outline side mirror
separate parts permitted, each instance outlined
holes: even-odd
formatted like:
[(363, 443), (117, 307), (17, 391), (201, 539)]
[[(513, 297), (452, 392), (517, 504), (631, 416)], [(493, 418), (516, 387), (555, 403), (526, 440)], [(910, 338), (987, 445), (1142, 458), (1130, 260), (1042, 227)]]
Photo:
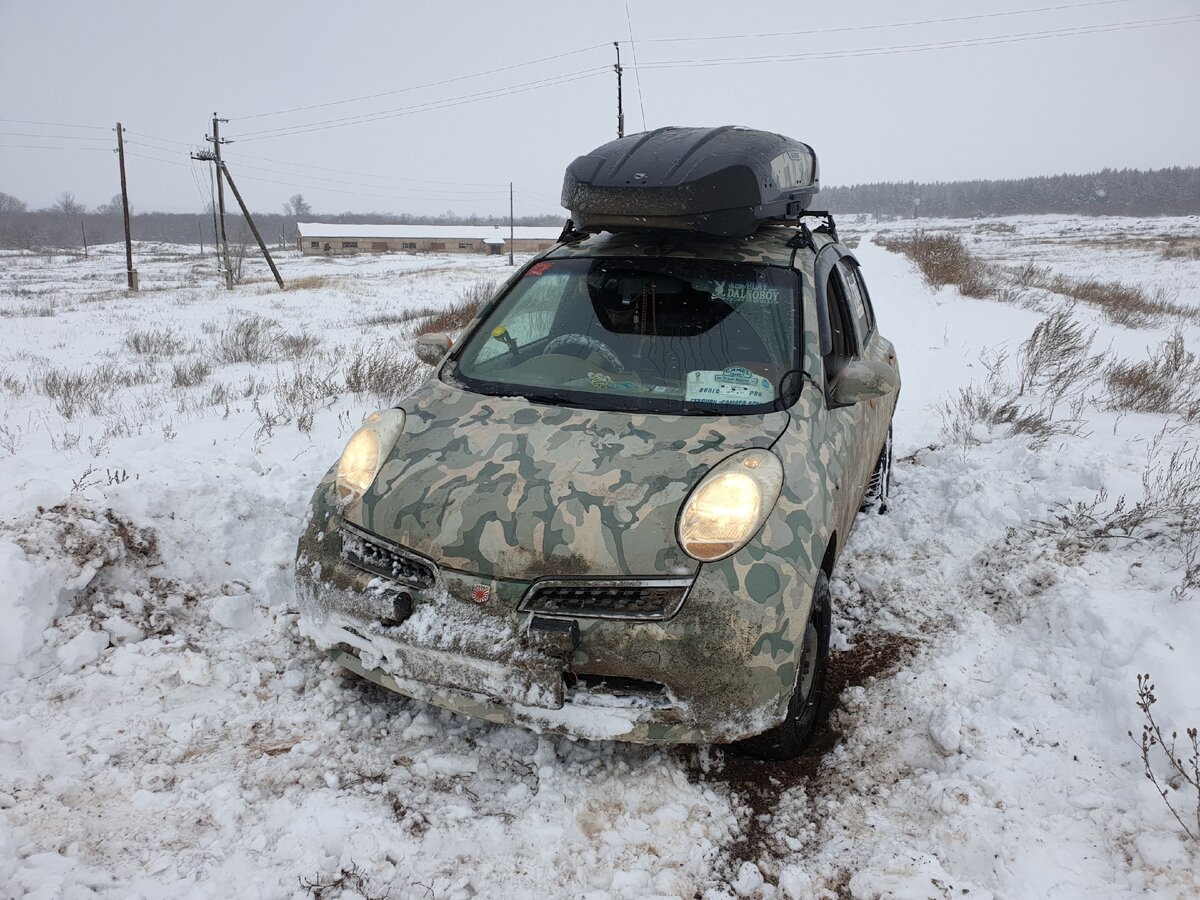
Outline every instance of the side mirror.
[(898, 383), (898, 376), (895, 369), (882, 362), (871, 360), (852, 360), (845, 366), (832, 391), (832, 403), (837, 406), (846, 406), (858, 403), (864, 400), (886, 396), (896, 390)]
[(414, 351), (419, 360), (431, 366), (437, 365), (451, 348), (451, 339), (446, 333), (437, 332), (420, 335), (414, 342)]

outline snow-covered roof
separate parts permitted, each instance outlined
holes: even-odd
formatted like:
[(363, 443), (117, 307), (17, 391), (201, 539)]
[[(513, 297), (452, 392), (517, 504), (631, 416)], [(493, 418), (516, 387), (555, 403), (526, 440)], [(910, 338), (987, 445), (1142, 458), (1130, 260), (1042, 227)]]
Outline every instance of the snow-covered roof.
[[(368, 239), (372, 238), (465, 240), (470, 239), (497, 239), (501, 242), (507, 241), (509, 234), (508, 226), (438, 225), (404, 225), (317, 223), (301, 222), (296, 225), (301, 236), (307, 238)], [(559, 226), (517, 226), (514, 230), (514, 238), (524, 240), (556, 240), (563, 229)]]

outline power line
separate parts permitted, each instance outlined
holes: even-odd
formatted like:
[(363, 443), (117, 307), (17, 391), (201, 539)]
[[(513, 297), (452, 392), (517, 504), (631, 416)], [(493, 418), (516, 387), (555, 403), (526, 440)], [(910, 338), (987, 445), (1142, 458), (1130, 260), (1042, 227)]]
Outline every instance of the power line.
[(21, 132), (0, 131), (0, 135), (7, 136), (16, 136), (46, 139), (103, 142), (109, 141), (107, 138), (78, 136), (79, 135), (44, 134)]
[(147, 138), (162, 143), (166, 143), (189, 148), (193, 146), (196, 142), (187, 142), (155, 135), (126, 129), (124, 134), (131, 135), (135, 135), (143, 138)]
[(1085, 2), (990, 13), (869, 25), (858, 25), (800, 30), (702, 36), (641, 39), (641, 43), (675, 43), (799, 36), (904, 28), (998, 18), (1037, 13), (1070, 10), (1130, 3), (1135, 0), (1092, 0)]
[(240, 159), (251, 159), (263, 162), (270, 162), (294, 168), (310, 169), (340, 174), (419, 184), (429, 184), (453, 186), (503, 188), (505, 184), (497, 183), (446, 182), (426, 179), (411, 179), (395, 176), (361, 172), (295, 163), (283, 160), (252, 155), (239, 152), (235, 155)]
[(372, 94), (273, 111), (233, 117), (232, 121), (268, 117), (323, 108), (349, 103), (360, 102), (468, 80), (584, 53), (606, 47), (608, 44), (598, 44), (535, 59), (494, 68), (474, 73)]
[(634, 40), (629, 4), (628, 0), (624, 3), (629, 35), (629, 43), (634, 66), (633, 66), (638, 93), (639, 107), (643, 131), (646, 129), (646, 122), (644, 108), (642, 88), (640, 80), (640, 71), (637, 64), (636, 46)]
[(334, 119), (281, 128), (247, 133), (238, 138), (243, 141), (252, 141), (324, 130), (409, 115), (417, 113), (454, 107), (484, 100), (517, 94), (589, 78), (608, 71), (608, 67), (604, 66), (567, 75), (525, 83), (507, 88), (484, 91), (453, 98), (373, 113)]
[(81, 124), (30, 120), (10, 119), (0, 118), (0, 122), (12, 124), (20, 124), (44, 126), (61, 127), (110, 131), (112, 130), (111, 126), (104, 126)]
[(251, 180), (285, 186), (293, 189), (300, 187), (312, 191), (322, 191), (335, 194), (370, 197), (376, 199), (398, 200), (411, 202), (428, 201), (462, 202), (466, 199), (472, 199), (485, 202), (498, 202), (507, 196), (498, 193), (493, 196), (472, 198), (454, 197), (412, 197), (377, 191), (371, 193), (349, 190), (342, 188), (330, 188), (323, 185), (296, 180), (288, 181), (283, 181), (255, 176), (246, 175), (241, 177)]
[[(376, 189), (381, 187), (368, 183), (337, 179), (321, 178), (317, 176), (301, 176), (313, 180)], [(280, 175), (287, 175), (290, 173), (282, 173), (277, 170), (242, 162), (238, 159), (239, 169), (248, 169)], [(451, 190), (440, 192), (444, 194), (461, 194), (471, 196), (488, 196), (497, 192), (463, 191)], [(404, 188), (408, 190), (419, 193), (439, 193), (438, 190), (432, 190), (417, 188)]]
[(111, 148), (103, 147), (95, 147), (73, 146), (49, 145), (9, 144), (0, 144), (0, 148), (7, 149), (24, 149), (86, 151), (110, 152)]
[(864, 56), (889, 55), (1033, 41), (1068, 36), (1084, 35), (1188, 23), (1200, 21), (1200, 16), (1182, 16), (1160, 19), (1144, 20), (1023, 33), (985, 38), (967, 39), (921, 44), (901, 45), (834, 51), (817, 51), (809, 53), (747, 57), (732, 57), (703, 59), (651, 61), (640, 67), (650, 69), (703, 67), (859, 57)]
[(149, 155), (126, 151), (126, 156), (130, 156), (158, 162), (169, 165), (190, 168), (189, 164), (176, 161), (163, 159)]

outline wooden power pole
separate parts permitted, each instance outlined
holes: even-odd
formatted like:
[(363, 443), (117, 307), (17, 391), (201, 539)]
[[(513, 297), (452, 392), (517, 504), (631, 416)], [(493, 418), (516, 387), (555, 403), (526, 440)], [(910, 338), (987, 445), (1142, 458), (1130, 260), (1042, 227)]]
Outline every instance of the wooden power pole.
[(225, 207), (222, 175), (221, 150), (221, 141), (219, 133), (219, 124), (222, 120), (214, 113), (212, 121), (213, 134), (210, 139), (214, 146), (220, 228), (220, 235), (224, 265), (226, 288), (231, 291), (233, 287), (233, 275), (230, 263), (225, 218)]
[(509, 266), (515, 265), (514, 258), (514, 234), (515, 230), (514, 225), (513, 187), (513, 183), (510, 181), (510, 229), (509, 252)]
[(227, 168), (224, 163), (220, 163), (221, 173), (227, 181), (258, 244), (270, 268), (279, 287), (284, 288), (284, 282), (250, 213)]
[(138, 291), (137, 273), (133, 266), (129, 211), (122, 124), (117, 121), (116, 126), (120, 174), (127, 267), (127, 283), (129, 291)]

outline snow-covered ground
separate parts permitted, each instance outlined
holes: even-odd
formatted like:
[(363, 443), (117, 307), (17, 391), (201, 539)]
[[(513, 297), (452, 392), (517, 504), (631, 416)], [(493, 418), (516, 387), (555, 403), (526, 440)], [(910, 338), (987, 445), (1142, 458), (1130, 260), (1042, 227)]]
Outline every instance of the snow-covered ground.
[[(1143, 772), (1136, 674), (1152, 673), (1159, 702), (1153, 712), (1168, 732), (1200, 724), (1200, 596), (1184, 590), (1179, 522), (1159, 521), (1128, 539), (1067, 540), (1054, 518), (1106, 491), (1098, 513), (1142, 499), (1144, 473), (1167, 479), (1171, 451), (1195, 452), (1197, 427), (1179, 415), (1107, 411), (1102, 380), (1056, 416), (1077, 416), (1076, 427), (1031, 449), (1031, 437), (974, 424), (968, 442), (945, 437), (939, 407), (987, 377), (984, 361), (1007, 349), (1011, 371), (1021, 344), (1057, 301), (1046, 295), (1016, 306), (928, 289), (906, 259), (871, 243), (872, 233), (921, 227), (955, 229), (986, 259), (1018, 267), (1032, 259), (1078, 278), (1165, 283), (1179, 302), (1200, 309), (1200, 260), (1163, 255), (1154, 235), (1198, 237), (1200, 220), (1026, 219), (852, 225), (882, 330), (897, 343), (905, 381), (897, 418), (894, 499), (888, 516), (862, 516), (834, 581), (836, 627), (831, 720), (815, 755), (791, 764), (751, 763), (709, 748), (675, 750), (554, 738), (456, 717), (347, 677), (297, 636), (291, 574), (295, 541), (311, 490), (362, 416), (388, 398), (344, 386), (353, 361), (408, 357), (403, 310), (446, 305), (475, 283), (507, 276), (504, 258), (367, 256), (331, 260), (283, 254), (284, 278), (304, 286), (280, 294), (268, 280), (220, 290), (211, 261), (184, 247), (139, 245), (140, 294), (125, 294), (122, 247), (102, 247), (90, 257), (0, 256), (0, 897), (974, 897), (1186, 897), (1200, 895), (1200, 844), (1188, 838)], [(1129, 331), (1080, 304), (1072, 312), (1121, 357), (1143, 359), (1177, 326), (1192, 350), (1200, 346), (1195, 319)], [(257, 315), (278, 322), (270, 352), (257, 362), (227, 362), (229, 324)], [(1164, 784), (1193, 832), (1197, 796)]]

